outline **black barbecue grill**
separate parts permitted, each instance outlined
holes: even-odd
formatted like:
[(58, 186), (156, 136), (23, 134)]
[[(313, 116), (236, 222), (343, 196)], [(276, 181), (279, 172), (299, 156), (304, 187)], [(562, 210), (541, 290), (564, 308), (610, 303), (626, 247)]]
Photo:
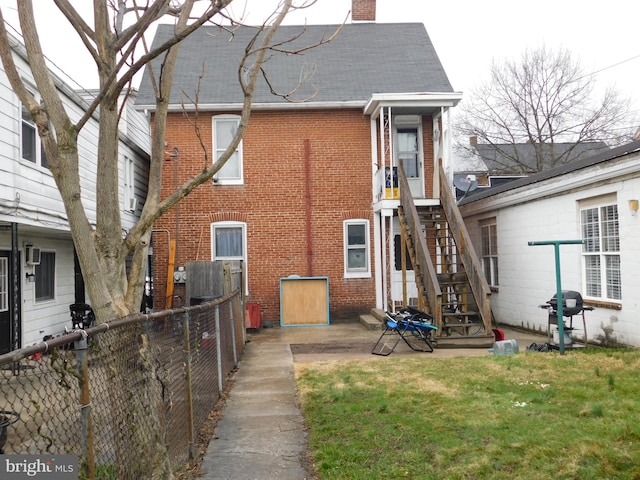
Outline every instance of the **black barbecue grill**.
[[(584, 336), (584, 342), (587, 346), (587, 338), (586, 321), (584, 311), (591, 311), (595, 308), (589, 306), (585, 306), (583, 299), (580, 293), (576, 291), (566, 290), (562, 290), (562, 309), (563, 317), (568, 317), (569, 321), (564, 323), (564, 330), (569, 332), (573, 330), (573, 317), (580, 315), (582, 316)], [(552, 298), (543, 305), (538, 306), (548, 310), (548, 323), (547, 327), (548, 343), (550, 343), (551, 325), (558, 325), (558, 303), (557, 294), (554, 294)], [(567, 301), (575, 300), (575, 306), (567, 307)]]

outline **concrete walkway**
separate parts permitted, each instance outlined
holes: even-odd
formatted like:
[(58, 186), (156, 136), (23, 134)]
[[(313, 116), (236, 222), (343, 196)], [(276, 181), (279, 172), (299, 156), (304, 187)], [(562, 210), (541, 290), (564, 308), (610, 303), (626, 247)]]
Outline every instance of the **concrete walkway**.
[[(297, 405), (297, 396), (292, 364), (322, 361), (353, 360), (383, 360), (391, 357), (423, 355), (436, 357), (466, 355), (485, 356), (491, 354), (485, 349), (437, 349), (432, 353), (413, 352), (401, 342), (395, 352), (388, 357), (372, 355), (371, 350), (382, 330), (368, 330), (357, 322), (332, 324), (328, 326), (269, 328), (249, 335), (249, 342), (233, 378), (234, 383), (201, 467), (202, 479), (210, 480), (303, 480), (312, 478), (306, 470), (304, 457), (307, 447), (307, 438), (302, 416)], [(530, 343), (544, 343), (547, 337), (503, 328), (507, 339), (517, 338), (522, 353)]]
[(255, 480), (259, 479), (302, 480), (308, 478), (300, 458), (306, 450), (307, 440), (302, 417), (296, 402), (296, 393), (292, 367), (292, 354), (288, 344), (276, 343), (249, 342), (234, 378), (234, 384), (220, 420), (201, 467), (202, 479)]

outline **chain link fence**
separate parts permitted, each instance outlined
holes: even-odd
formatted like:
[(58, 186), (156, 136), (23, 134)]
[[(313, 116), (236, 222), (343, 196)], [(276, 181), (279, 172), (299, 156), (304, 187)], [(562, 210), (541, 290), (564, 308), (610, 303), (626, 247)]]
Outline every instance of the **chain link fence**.
[(229, 374), (236, 366), (245, 344), (244, 312), (240, 293), (236, 292), (201, 305), (132, 316), (85, 330), (78, 330), (36, 345), (0, 355), (0, 454), (71, 454), (80, 457), (81, 478), (116, 479), (154, 478), (154, 472), (177, 470), (194, 458), (199, 429), (204, 425), (220, 397)]

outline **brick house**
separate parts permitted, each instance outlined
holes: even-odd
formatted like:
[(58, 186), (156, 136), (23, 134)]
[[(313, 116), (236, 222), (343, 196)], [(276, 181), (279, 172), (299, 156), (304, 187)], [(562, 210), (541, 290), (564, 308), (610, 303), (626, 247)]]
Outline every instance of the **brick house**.
[[(170, 261), (167, 238), (177, 240), (176, 268), (192, 261), (238, 258), (246, 262), (249, 301), (261, 304), (263, 319), (278, 321), (280, 314), (280, 279), (293, 275), (328, 278), (331, 318), (351, 318), (375, 308), (388, 309), (412, 303), (434, 312), (443, 310), (440, 288), (427, 295), (432, 277), (425, 283), (418, 277), (447, 267), (435, 267), (435, 254), (425, 256), (432, 265), (414, 272), (410, 266), (425, 260), (414, 249), (421, 241), (401, 236), (403, 195), (413, 208), (435, 211), (441, 204), (443, 174), (450, 176), (449, 110), (459, 102), (461, 94), (453, 90), (423, 24), (382, 24), (364, 22), (346, 24), (333, 41), (298, 55), (273, 54), (264, 67), (272, 86), (281, 91), (291, 91), (303, 76), (306, 80), (290, 102), (272, 94), (264, 81), (256, 87), (250, 122), (236, 153), (212, 181), (202, 185), (157, 222), (154, 242), (156, 306), (162, 306), (167, 280), (161, 277)], [(167, 160), (164, 174), (165, 194), (202, 169), (205, 156), (192, 124), (195, 93), (197, 89), (200, 134), (211, 159), (228, 144), (229, 133), (237, 123), (242, 100), (236, 69), (244, 48), (255, 31), (247, 27), (235, 29), (232, 34), (217, 27), (204, 27), (181, 43), (167, 131), (168, 151), (180, 152)], [(280, 39), (297, 37), (289, 48), (312, 44), (336, 31), (338, 25), (281, 26), (278, 35)], [(138, 108), (153, 110), (154, 98), (147, 71), (139, 88)], [(162, 43), (173, 27), (160, 25), (154, 43)], [(408, 246), (409, 266), (399, 260), (404, 246)], [(354, 11), (353, 19), (372, 19)], [(376, 2), (363, 2), (368, 9)]]

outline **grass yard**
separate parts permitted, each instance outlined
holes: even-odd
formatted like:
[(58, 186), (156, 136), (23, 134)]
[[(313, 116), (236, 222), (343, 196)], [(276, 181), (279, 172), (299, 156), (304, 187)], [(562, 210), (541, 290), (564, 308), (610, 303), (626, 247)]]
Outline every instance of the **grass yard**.
[(527, 352), (512, 356), (460, 357), (436, 358), (427, 354), (367, 361), (296, 364), (296, 376), (303, 412), (309, 431), (310, 447), (320, 479), (602, 479), (640, 479), (640, 350), (587, 349), (567, 352), (563, 357), (557, 353)]

